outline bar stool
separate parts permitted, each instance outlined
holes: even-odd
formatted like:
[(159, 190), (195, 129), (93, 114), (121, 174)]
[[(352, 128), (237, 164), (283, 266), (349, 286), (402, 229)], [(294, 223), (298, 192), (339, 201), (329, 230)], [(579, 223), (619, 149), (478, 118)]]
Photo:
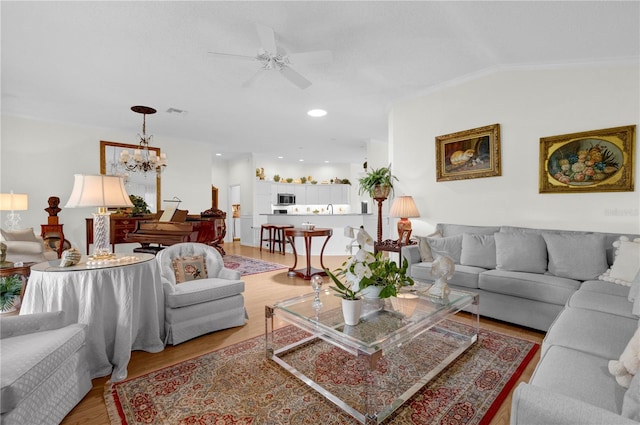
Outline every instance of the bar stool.
[(272, 224), (272, 230), (273, 236), (271, 248), (272, 248), (270, 252), (275, 253), (275, 246), (277, 243), (279, 247), (279, 251), (283, 256), (285, 253), (285, 249), (287, 241), (284, 235), (284, 230), (288, 228), (294, 228), (294, 226), (290, 224)]
[[(270, 253), (271, 252), (273, 252), (273, 244), (274, 240), (273, 233), (273, 226), (275, 225), (271, 224), (267, 223), (268, 224), (263, 224), (261, 225), (260, 236), (260, 251), (262, 251), (262, 246), (265, 241), (268, 243)], [(266, 231), (267, 233), (267, 237), (265, 238), (264, 232)]]

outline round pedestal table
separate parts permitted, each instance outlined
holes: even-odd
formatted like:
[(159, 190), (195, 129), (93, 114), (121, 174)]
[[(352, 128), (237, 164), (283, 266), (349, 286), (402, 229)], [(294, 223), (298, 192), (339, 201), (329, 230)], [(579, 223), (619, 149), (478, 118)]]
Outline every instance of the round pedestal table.
[[(328, 228), (318, 228), (311, 230), (300, 228), (284, 228), (284, 234), (293, 248), (293, 253), (295, 257), (294, 265), (288, 270), (288, 275), (293, 277), (296, 276), (303, 278), (305, 280), (310, 280), (312, 276), (317, 274), (326, 275), (325, 268), (323, 262), (323, 254), (328, 241), (332, 235), (333, 230)], [(311, 267), (311, 243), (313, 237), (326, 237), (320, 253), (320, 261), (321, 269), (316, 269)], [(295, 237), (304, 237), (306, 256), (306, 268), (302, 269), (296, 269), (298, 260), (298, 257), (295, 242)]]

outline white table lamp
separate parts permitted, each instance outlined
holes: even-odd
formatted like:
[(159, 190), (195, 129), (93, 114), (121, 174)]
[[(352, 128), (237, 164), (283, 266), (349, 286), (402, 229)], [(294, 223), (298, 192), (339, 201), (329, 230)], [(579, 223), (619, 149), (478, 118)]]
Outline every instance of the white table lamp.
[(0, 211), (10, 211), (6, 217), (7, 219), (5, 223), (8, 230), (15, 230), (19, 229), (19, 224), (21, 220), (20, 214), (14, 211), (23, 211), (28, 210), (28, 194), (17, 194), (12, 191), (9, 193), (4, 193), (0, 194)]
[(110, 245), (110, 221), (108, 208), (134, 207), (125, 189), (123, 180), (121, 176), (99, 175), (84, 175), (76, 174), (74, 177), (74, 184), (72, 192), (68, 201), (65, 207), (69, 208), (92, 207), (98, 207), (98, 212), (93, 214), (94, 218), (93, 224), (94, 258), (107, 258), (112, 256)]
[(420, 217), (420, 214), (414, 201), (412, 196), (399, 196), (394, 200), (389, 213), (390, 217), (395, 217), (400, 218), (397, 227), (399, 239), (401, 243), (408, 243), (412, 230), (411, 223), (408, 218)]

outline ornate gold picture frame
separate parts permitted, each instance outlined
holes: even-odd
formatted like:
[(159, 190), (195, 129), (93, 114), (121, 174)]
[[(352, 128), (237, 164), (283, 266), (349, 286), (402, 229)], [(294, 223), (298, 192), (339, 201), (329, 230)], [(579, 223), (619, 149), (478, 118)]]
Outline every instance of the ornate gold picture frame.
[(486, 126), (436, 137), (436, 178), (438, 182), (486, 177), (501, 176), (500, 141), (500, 124), (494, 124)]
[(634, 171), (635, 125), (626, 126), (540, 138), (539, 183), (539, 193), (567, 193), (621, 191), (634, 191)]
[[(139, 145), (135, 145), (108, 141), (100, 141), (100, 174), (111, 175), (123, 175), (125, 178), (125, 187), (129, 195), (134, 195), (142, 197), (147, 203), (152, 213), (160, 212), (161, 196), (161, 177), (152, 172), (147, 176), (136, 173), (132, 173), (125, 175), (117, 166), (121, 151), (126, 150), (132, 152), (136, 149), (139, 149)], [(149, 146), (149, 150), (155, 151), (158, 158), (161, 153), (159, 148)]]

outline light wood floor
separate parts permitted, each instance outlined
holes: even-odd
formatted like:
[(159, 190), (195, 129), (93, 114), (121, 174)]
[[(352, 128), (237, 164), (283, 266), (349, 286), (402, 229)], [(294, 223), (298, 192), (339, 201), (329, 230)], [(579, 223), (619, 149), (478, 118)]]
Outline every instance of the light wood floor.
[[(167, 346), (163, 352), (154, 354), (138, 351), (133, 352), (128, 369), (128, 378), (139, 376), (153, 371), (244, 340), (264, 333), (264, 306), (278, 300), (287, 298), (311, 291), (308, 281), (287, 277), (286, 269), (272, 272), (246, 276), (242, 279), (246, 282), (244, 297), (249, 319), (245, 326), (216, 332), (191, 340), (176, 346)], [(62, 424), (109, 424), (103, 396), (104, 387), (108, 378), (93, 379), (93, 388), (65, 419)], [(224, 244), (226, 253), (253, 257), (286, 265), (293, 265), (293, 254), (271, 254), (267, 251), (249, 247), (241, 246), (239, 242)], [(481, 318), (481, 325), (485, 328), (539, 343), (543, 340), (543, 333)], [(509, 425), (509, 409), (511, 402), (511, 395), (504, 402), (491, 423), (493, 425)], [(343, 264), (347, 256), (327, 256), (324, 260), (325, 266), (333, 270)], [(529, 364), (519, 380), (528, 381), (539, 359), (539, 352)], [(317, 266), (318, 258), (312, 256), (312, 265)]]

